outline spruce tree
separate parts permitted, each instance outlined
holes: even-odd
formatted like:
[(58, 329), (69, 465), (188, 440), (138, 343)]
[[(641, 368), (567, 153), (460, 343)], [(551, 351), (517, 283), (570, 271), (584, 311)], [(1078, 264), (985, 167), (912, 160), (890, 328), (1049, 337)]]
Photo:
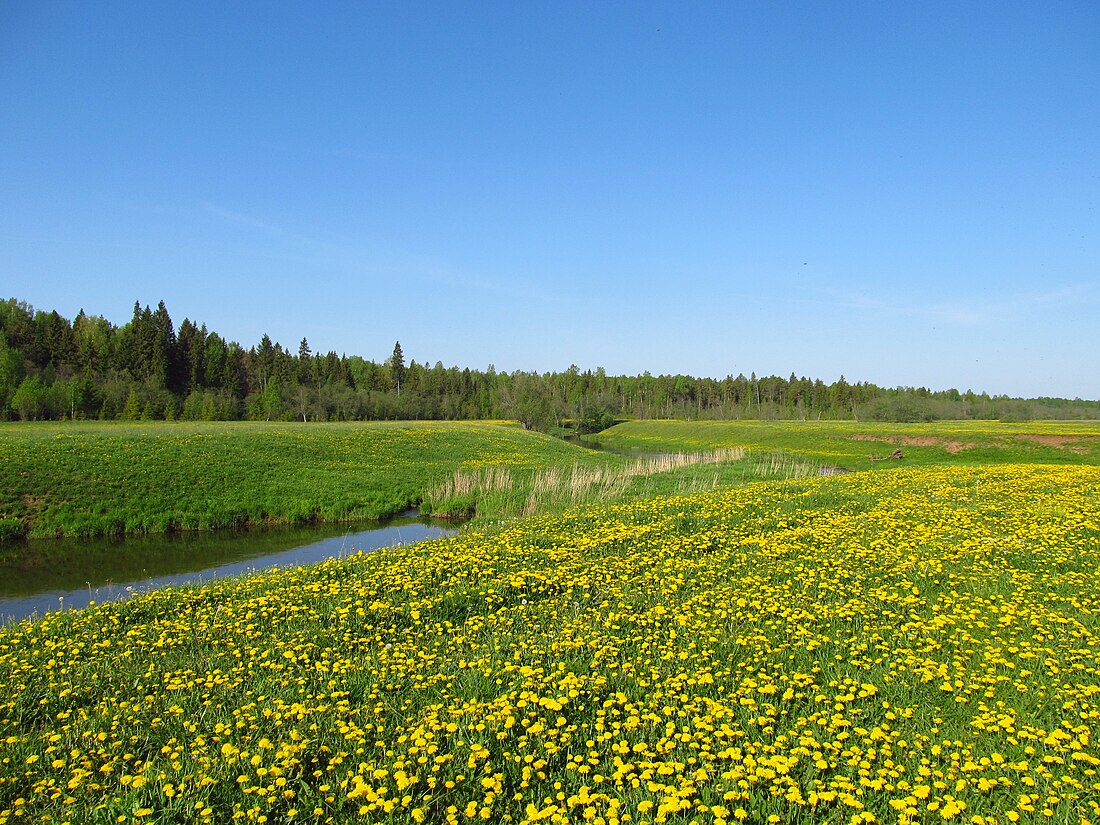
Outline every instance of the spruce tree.
[(390, 361), (391, 372), (396, 386), (398, 396), (400, 396), (401, 386), (403, 382), (405, 374), (405, 367), (402, 349), (399, 341), (396, 341), (394, 349)]
[(141, 414), (141, 409), (135, 387), (131, 387), (127, 400), (123, 409), (119, 416), (120, 420), (124, 420), (131, 421), (138, 420)]
[(304, 386), (311, 386), (313, 383), (313, 362), (312, 353), (306, 338), (303, 338), (299, 346), (298, 363), (298, 383)]

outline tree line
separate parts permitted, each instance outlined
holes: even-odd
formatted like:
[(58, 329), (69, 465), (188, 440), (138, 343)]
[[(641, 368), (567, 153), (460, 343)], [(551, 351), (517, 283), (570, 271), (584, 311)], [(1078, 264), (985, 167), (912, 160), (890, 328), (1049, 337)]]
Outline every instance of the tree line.
[(884, 388), (869, 383), (825, 382), (800, 376), (728, 376), (723, 379), (677, 375), (608, 376), (602, 368), (582, 371), (574, 365), (561, 372), (496, 372), (406, 360), (399, 342), (382, 362), (332, 352), (314, 353), (304, 337), (295, 352), (266, 336), (248, 349), (187, 318), (176, 328), (163, 301), (154, 309), (135, 302), (132, 318), (121, 326), (82, 311), (71, 321), (54, 311), (42, 311), (14, 298), (0, 304), (0, 419), (207, 420), (331, 421), (416, 419), (517, 419), (530, 428), (548, 430), (562, 425), (588, 432), (599, 431), (621, 418), (751, 419), (852, 419), (894, 421), (930, 421), (940, 419), (999, 419), (1100, 418), (1100, 402), (1051, 398), (1020, 399), (979, 393), (906, 387)]

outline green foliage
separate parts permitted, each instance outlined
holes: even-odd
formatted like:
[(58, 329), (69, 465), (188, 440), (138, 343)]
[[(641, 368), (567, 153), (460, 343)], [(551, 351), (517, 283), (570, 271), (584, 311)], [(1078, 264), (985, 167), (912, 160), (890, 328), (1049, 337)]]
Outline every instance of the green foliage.
[[(20, 414), (30, 418), (140, 418), (148, 405), (150, 417), (159, 417), (171, 400), (183, 418), (193, 420), (327, 421), (420, 419), (445, 420), (515, 418), (530, 428), (548, 432), (566, 418), (581, 423), (584, 431), (597, 432), (611, 419), (644, 418), (791, 420), (829, 419), (899, 421), (982, 419), (1100, 418), (1100, 402), (1046, 398), (1025, 400), (950, 390), (903, 387), (889, 389), (840, 379), (831, 385), (804, 377), (740, 375), (718, 379), (676, 375), (610, 376), (602, 369), (580, 371), (575, 365), (560, 373), (482, 371), (407, 361), (399, 341), (382, 365), (358, 356), (313, 353), (304, 337), (294, 353), (264, 334), (258, 345), (246, 349), (185, 318), (177, 333), (163, 301), (153, 310), (136, 302), (130, 322), (117, 327), (104, 319), (81, 312), (71, 324), (55, 312), (41, 312), (13, 299), (0, 304), (0, 420)], [(36, 376), (54, 393), (35, 394), (33, 384), (16, 408), (13, 397), (24, 378)], [(81, 389), (74, 392), (68, 382), (80, 375)], [(136, 409), (128, 403), (132, 391), (136, 396)]]
[(135, 388), (131, 388), (125, 404), (119, 417), (123, 421), (134, 421), (139, 419), (140, 415), (140, 405), (136, 390)]
[(405, 379), (406, 370), (403, 352), (399, 341), (395, 343), (393, 352), (388, 363), (398, 395), (400, 395), (401, 387)]
[(538, 374), (518, 372), (513, 374), (511, 384), (504, 398), (504, 408), (507, 416), (518, 421), (525, 428), (544, 432), (558, 423), (545, 384)]
[(16, 391), (22, 382), (24, 376), (23, 369), (23, 360), (21, 352), (8, 346), (5, 335), (0, 334), (0, 420), (7, 418), (8, 411), (15, 409), (11, 402)]
[(39, 376), (29, 376), (22, 381), (12, 397), (11, 403), (12, 407), (23, 421), (37, 420), (46, 417), (47, 404), (46, 399), (46, 388)]
[(584, 416), (577, 422), (576, 431), (580, 434), (592, 434), (600, 432), (613, 426), (616, 422), (614, 414), (609, 410), (605, 408), (594, 408), (585, 412)]
[(2, 543), (22, 538), (26, 535), (27, 529), (23, 521), (15, 517), (7, 516), (5, 517), (0, 517), (0, 543)]

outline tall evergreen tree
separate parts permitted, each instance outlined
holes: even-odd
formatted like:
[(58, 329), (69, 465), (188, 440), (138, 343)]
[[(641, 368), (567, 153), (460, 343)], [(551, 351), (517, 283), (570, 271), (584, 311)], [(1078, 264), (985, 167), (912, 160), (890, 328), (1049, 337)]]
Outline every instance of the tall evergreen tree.
[(254, 368), (254, 374), (258, 391), (262, 394), (266, 389), (268, 382), (275, 377), (275, 347), (269, 336), (265, 333), (262, 337), (259, 347), (255, 349)]
[(151, 314), (152, 330), (152, 363), (150, 373), (154, 380), (172, 391), (178, 391), (182, 386), (181, 375), (182, 371), (174, 326), (163, 300), (159, 302), (157, 310)]
[(405, 377), (405, 366), (403, 353), (399, 341), (396, 341), (390, 361), (391, 372), (396, 388), (398, 396), (400, 397), (401, 387)]
[(304, 386), (310, 386), (314, 383), (313, 376), (313, 362), (312, 353), (307, 340), (304, 336), (299, 346), (298, 361), (298, 382)]

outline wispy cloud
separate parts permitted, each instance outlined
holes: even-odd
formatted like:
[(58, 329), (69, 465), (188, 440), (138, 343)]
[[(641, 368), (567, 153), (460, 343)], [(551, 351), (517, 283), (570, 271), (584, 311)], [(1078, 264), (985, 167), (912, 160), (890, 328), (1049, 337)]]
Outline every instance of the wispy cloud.
[(208, 214), (228, 225), (260, 232), (279, 242), (280, 254), (266, 247), (264, 255), (314, 263), (322, 262), (340, 272), (357, 271), (384, 272), (399, 276), (408, 283), (417, 280), (451, 292), (477, 293), (490, 298), (494, 297), (549, 305), (561, 302), (560, 290), (527, 272), (504, 273), (498, 270), (475, 270), (461, 262), (433, 256), (380, 242), (334, 235), (323, 240), (242, 212), (207, 201), (201, 205)]
[(1098, 291), (1093, 285), (1075, 284), (1040, 292), (1017, 293), (986, 300), (972, 296), (963, 299), (938, 301), (911, 301), (883, 297), (865, 292), (847, 292), (831, 289), (821, 290), (824, 304), (861, 311), (921, 318), (937, 323), (954, 326), (977, 326), (1002, 322), (1036, 309), (1075, 305), (1091, 298)]
[(233, 230), (247, 230), (234, 238), (233, 242), (242, 247), (254, 250), (265, 257), (303, 263), (336, 262), (342, 267), (346, 262), (356, 260), (353, 246), (340, 238), (328, 238), (276, 223), (262, 217), (232, 209), (212, 202), (203, 202), (201, 206), (202, 211)]
[(285, 229), (250, 215), (229, 209), (213, 203), (205, 203), (204, 207), (208, 213), (226, 222), (240, 226), (244, 226), (265, 232), (278, 237), (287, 237), (291, 235)]

